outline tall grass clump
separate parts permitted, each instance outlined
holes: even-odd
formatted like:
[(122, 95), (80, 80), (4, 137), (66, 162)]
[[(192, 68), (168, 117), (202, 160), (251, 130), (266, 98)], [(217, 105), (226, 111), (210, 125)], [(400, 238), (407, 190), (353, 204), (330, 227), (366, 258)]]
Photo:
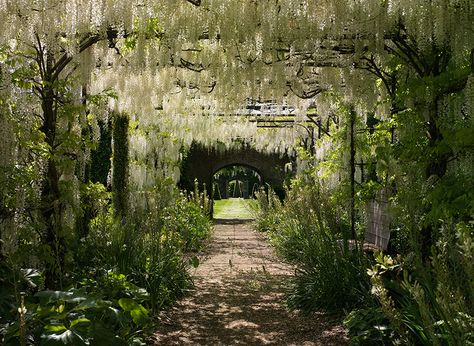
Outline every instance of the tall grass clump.
[[(288, 297), (289, 307), (299, 308), (307, 311), (316, 310), (338, 311), (359, 305), (367, 295), (369, 282), (365, 272), (366, 260), (360, 248), (349, 244), (348, 239), (349, 226), (342, 210), (331, 198), (330, 191), (325, 190), (317, 180), (309, 182), (295, 181), (291, 189), (287, 193), (284, 205), (278, 204), (263, 204), (257, 224), (262, 225), (272, 225), (268, 229), (271, 241), (278, 254), (297, 268)], [(259, 196), (259, 201), (266, 201), (272, 199), (271, 195), (266, 199)]]
[(102, 263), (106, 267), (125, 275), (134, 283), (146, 289), (150, 295), (150, 304), (153, 309), (160, 309), (171, 304), (182, 296), (192, 283), (187, 270), (190, 264), (197, 263), (192, 252), (200, 250), (210, 233), (210, 222), (208, 218), (202, 211), (201, 206), (178, 191), (168, 186), (158, 186), (152, 191), (138, 197), (146, 201), (146, 208), (137, 207), (129, 213), (129, 217), (119, 222), (113, 219), (108, 211), (100, 215), (93, 221), (86, 247), (90, 253), (90, 268), (97, 270), (97, 263)]
[(263, 232), (272, 231), (276, 230), (281, 221), (281, 216), (280, 211), (282, 211), (283, 206), (281, 200), (271, 188), (267, 186), (267, 188), (261, 188), (255, 192), (256, 203), (252, 203), (252, 213), (255, 218), (254, 224), (256, 229)]

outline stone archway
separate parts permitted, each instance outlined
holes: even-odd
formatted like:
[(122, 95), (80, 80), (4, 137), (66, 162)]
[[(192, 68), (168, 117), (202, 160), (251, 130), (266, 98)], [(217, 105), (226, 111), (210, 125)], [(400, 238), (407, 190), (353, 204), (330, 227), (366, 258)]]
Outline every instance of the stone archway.
[[(232, 165), (223, 167), (213, 175), (213, 195), (214, 199), (225, 199), (231, 197), (236, 197), (236, 190), (238, 190), (238, 196), (245, 199), (252, 198), (255, 191), (264, 184), (264, 182), (260, 172), (259, 172), (253, 167), (247, 165), (233, 164)], [(232, 184), (234, 188), (232, 192)]]
[[(231, 149), (224, 149), (208, 148), (198, 144), (193, 144), (185, 161), (182, 168), (180, 186), (189, 190), (193, 190), (195, 178), (202, 189), (204, 183), (207, 189), (211, 186), (213, 177), (216, 172), (225, 167), (236, 165), (246, 166), (251, 168), (257, 172), (262, 178), (264, 184), (269, 184), (281, 198), (284, 194), (285, 166), (292, 161), (287, 155), (283, 155), (263, 153), (256, 150), (245, 144)], [(213, 191), (208, 191), (209, 195)]]

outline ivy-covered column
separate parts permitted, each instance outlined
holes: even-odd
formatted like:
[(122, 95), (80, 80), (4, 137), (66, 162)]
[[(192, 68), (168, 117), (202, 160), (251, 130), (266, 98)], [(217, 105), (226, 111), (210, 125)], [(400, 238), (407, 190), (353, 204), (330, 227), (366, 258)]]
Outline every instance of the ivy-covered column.
[(128, 206), (128, 185), (129, 163), (129, 150), (128, 133), (129, 119), (127, 115), (123, 114), (115, 114), (113, 118), (113, 136), (112, 186), (114, 211), (117, 218), (123, 218), (126, 214)]

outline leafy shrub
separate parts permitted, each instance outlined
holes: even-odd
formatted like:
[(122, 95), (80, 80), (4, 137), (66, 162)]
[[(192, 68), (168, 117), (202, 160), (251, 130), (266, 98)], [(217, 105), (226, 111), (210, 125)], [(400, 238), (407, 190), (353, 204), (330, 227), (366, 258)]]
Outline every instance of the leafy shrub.
[(129, 217), (119, 221), (115, 220), (110, 210), (102, 212), (92, 221), (90, 233), (84, 241), (82, 253), (89, 256), (81, 255), (81, 259), (87, 258), (84, 268), (91, 272), (114, 269), (123, 274), (135, 284), (146, 289), (150, 296), (148, 303), (155, 310), (171, 304), (181, 297), (191, 285), (191, 279), (187, 271), (189, 264), (197, 264), (196, 259), (188, 254), (189, 251), (196, 251), (202, 248), (204, 240), (208, 238), (210, 231), (210, 222), (198, 204), (166, 185), (158, 187), (147, 195), (142, 197), (147, 200), (147, 208), (137, 208), (129, 213)]
[(292, 307), (308, 310), (323, 309), (335, 311), (360, 305), (362, 300), (367, 296), (368, 288), (368, 279), (365, 273), (367, 263), (363, 253), (356, 247), (350, 247), (347, 240), (348, 226), (337, 205), (331, 201), (329, 191), (324, 191), (317, 181), (309, 183), (297, 182), (287, 194), (284, 206), (276, 204), (261, 210), (261, 221), (256, 221), (261, 224), (278, 218), (278, 222), (273, 223), (269, 233), (271, 241), (279, 255), (298, 267), (288, 298), (288, 303)]
[[(82, 211), (93, 217), (89, 224), (71, 245), (69, 261), (74, 265), (71, 272), (64, 276), (63, 284), (66, 289), (58, 291), (44, 291), (44, 280), (38, 270), (22, 270), (24, 256), (8, 257), (9, 261), (0, 261), (0, 340), (7, 345), (29, 344), (52, 345), (64, 344), (83, 345), (125, 345), (142, 344), (152, 314), (178, 300), (192, 284), (188, 269), (190, 265), (196, 266), (199, 262), (192, 252), (200, 250), (210, 233), (210, 223), (198, 200), (188, 198), (166, 181), (151, 191), (137, 195), (126, 215), (117, 220), (109, 203), (110, 195), (101, 184), (88, 184), (84, 195), (90, 196), (88, 210), (84, 205)], [(24, 292), (24, 297), (20, 296), (20, 292)]]
[[(148, 311), (140, 302), (147, 299), (147, 292), (133, 285), (122, 276), (113, 273), (109, 273), (100, 283), (90, 280), (85, 280), (80, 288), (72, 288), (66, 291), (40, 291), (21, 300), (18, 320), (12, 320), (1, 328), (4, 345), (32, 344), (47, 345), (144, 345), (142, 337), (138, 335), (150, 322)], [(106, 281), (110, 281), (111, 285), (97, 285)]]
[(183, 250), (186, 252), (193, 251), (197, 251), (201, 249), (205, 240), (210, 236), (210, 222), (207, 216), (203, 212), (203, 207), (193, 200), (189, 200), (183, 197), (185, 196), (180, 196), (173, 205), (165, 209), (164, 227), (169, 230), (178, 233), (183, 243)]
[(341, 311), (342, 309), (360, 305), (366, 297), (368, 289), (368, 282), (365, 272), (365, 260), (362, 253), (356, 249), (350, 249), (348, 245), (344, 245), (344, 241), (326, 229), (320, 230), (314, 228), (306, 229), (293, 219), (287, 230), (287, 223), (282, 224), (281, 233), (273, 241), (284, 248), (279, 253), (285, 253), (286, 257), (297, 265), (298, 269), (292, 281), (292, 285), (288, 300), (290, 307), (301, 308), (308, 311), (320, 309), (335, 311)]
[(24, 311), (20, 309), (24, 304), (24, 295), (32, 295), (44, 285), (44, 280), (38, 270), (32, 268), (24, 269), (20, 269), (11, 263), (4, 261), (0, 261), (0, 340), (2, 345), (7, 341), (13, 337), (18, 339), (20, 332), (19, 313)]
[(322, 310), (333, 311), (339, 311), (356, 306), (362, 305), (367, 295), (367, 280), (360, 265), (361, 261), (356, 251), (351, 251), (351, 254), (342, 255), (340, 250), (335, 252), (330, 249), (326, 253), (321, 253), (311, 262), (305, 263), (303, 268), (299, 269), (292, 281), (292, 285), (291, 290), (288, 296), (288, 303), (290, 307), (300, 308), (306, 311)]
[(473, 254), (473, 227), (463, 223), (456, 225), (445, 221), (442, 236), (433, 252), (432, 262), (429, 266), (420, 262), (413, 256), (409, 258), (393, 258), (379, 254), (376, 258), (376, 263), (369, 272), (372, 284), (372, 291), (378, 299), (381, 309), (389, 323), (389, 327), (395, 331), (395, 339), (397, 343), (424, 345), (468, 345), (474, 343), (474, 287), (472, 283), (472, 274), (474, 269)]
[(395, 332), (390, 326), (389, 321), (378, 304), (369, 304), (367, 306), (353, 310), (344, 318), (344, 325), (348, 330), (349, 334), (351, 337), (351, 344), (356, 345), (393, 345), (395, 341)]

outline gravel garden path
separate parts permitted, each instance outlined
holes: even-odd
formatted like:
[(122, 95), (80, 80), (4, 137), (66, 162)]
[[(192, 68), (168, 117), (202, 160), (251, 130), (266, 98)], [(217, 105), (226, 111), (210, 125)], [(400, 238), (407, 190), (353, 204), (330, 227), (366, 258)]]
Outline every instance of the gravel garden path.
[(212, 240), (201, 259), (201, 263), (193, 274), (195, 286), (189, 296), (181, 301), (172, 309), (164, 312), (160, 317), (160, 326), (154, 337), (154, 345), (307, 345), (347, 345), (348, 341), (344, 329), (335, 316), (328, 316), (322, 313), (306, 314), (296, 311), (290, 311), (285, 307), (284, 298), (286, 284), (292, 274), (292, 269), (278, 260), (274, 255), (263, 234), (253, 231), (250, 224), (237, 220), (216, 220)]

